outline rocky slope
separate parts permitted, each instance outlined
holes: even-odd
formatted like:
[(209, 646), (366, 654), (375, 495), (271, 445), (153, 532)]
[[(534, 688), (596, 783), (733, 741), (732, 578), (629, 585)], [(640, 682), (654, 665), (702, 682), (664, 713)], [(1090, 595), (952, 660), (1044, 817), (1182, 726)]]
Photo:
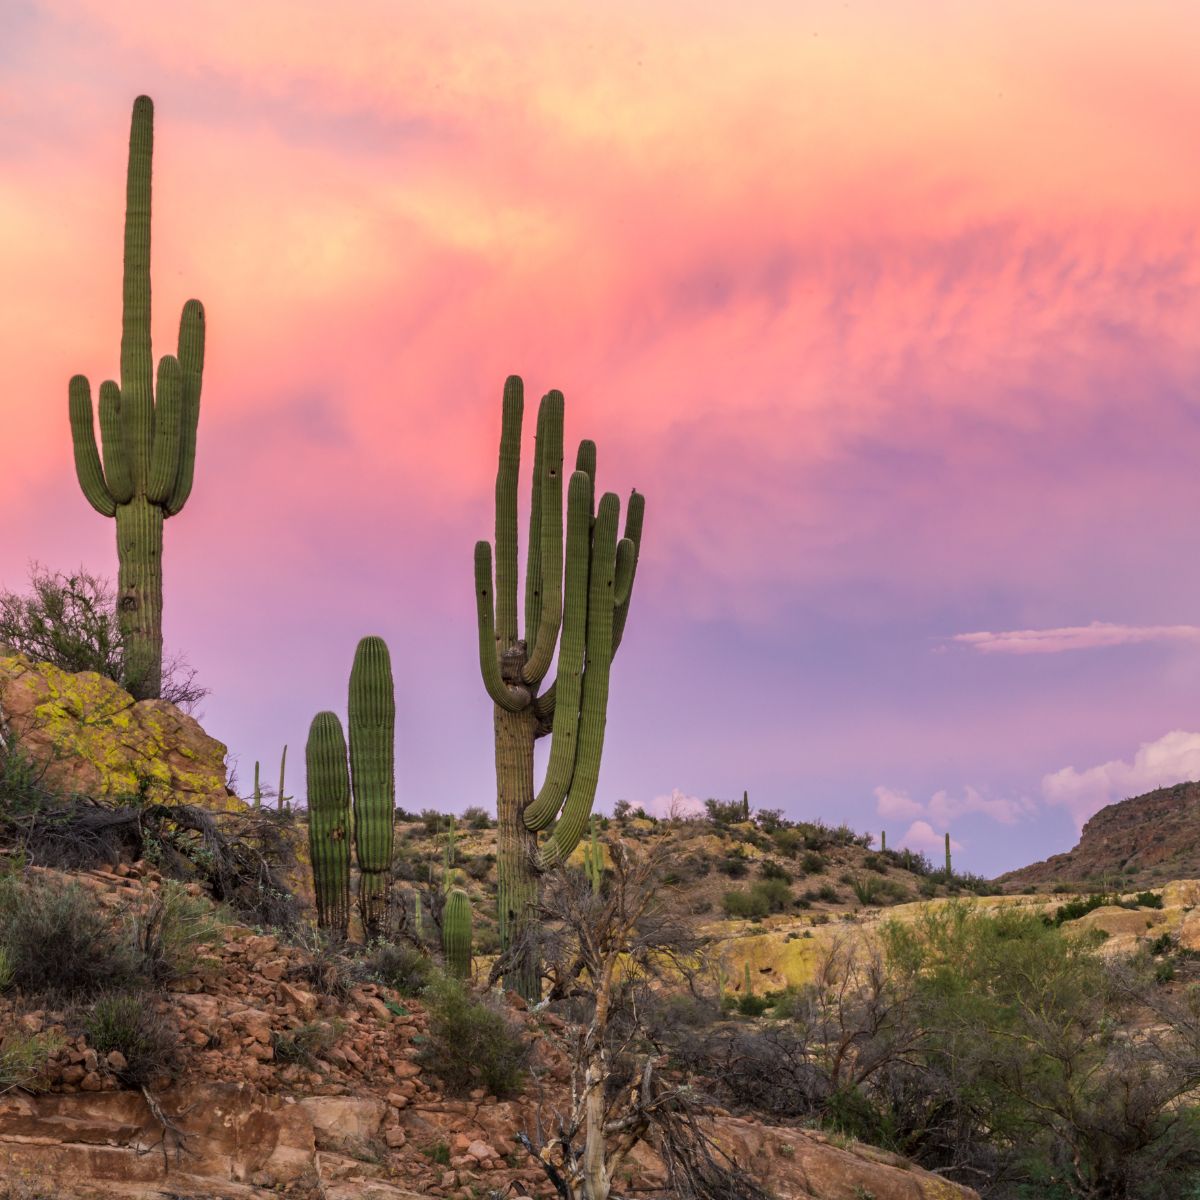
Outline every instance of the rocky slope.
[(1184, 782), (1101, 808), (1083, 827), (1079, 842), (1073, 849), (1001, 876), (999, 880), (1008, 891), (1027, 886), (1044, 887), (1059, 884), (1108, 890), (1160, 885), (1170, 880), (1200, 877), (1200, 782)]

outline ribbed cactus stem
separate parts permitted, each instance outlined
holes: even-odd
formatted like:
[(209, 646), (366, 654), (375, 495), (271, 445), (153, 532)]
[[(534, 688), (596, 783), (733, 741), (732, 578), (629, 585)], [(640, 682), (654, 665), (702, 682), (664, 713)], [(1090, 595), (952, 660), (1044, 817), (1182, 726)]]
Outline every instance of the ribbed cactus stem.
[[(493, 702), (497, 785), (499, 926), (503, 948), (523, 947), (504, 983), (531, 999), (538, 999), (537, 928), (532, 915), (537, 896), (537, 873), (565, 860), (585, 833), (596, 791), (605, 725), (610, 664), (624, 628), (638, 559), (644, 510), (643, 498), (633, 493), (626, 512), (625, 538), (618, 541), (619, 501), (607, 494), (595, 511), (596, 448), (593, 442), (582, 441), (568, 488), (564, 546), (563, 495), (563, 397), (550, 391), (538, 406), (527, 557), (525, 566), (524, 635), (518, 627), (517, 501), (524, 399), (522, 380), (514, 376), (505, 382), (495, 500), (495, 541), (475, 545), (475, 577), (479, 658), (484, 685)], [(532, 744), (547, 733), (553, 737), (545, 781), (535, 798)], [(543, 689), (541, 685), (557, 649), (558, 677)], [(536, 834), (553, 825), (555, 830), (539, 853)]]
[(162, 522), (182, 509), (192, 487), (203, 367), (205, 335), (204, 310), (197, 300), (187, 301), (182, 312), (176, 356), (164, 356), (159, 362), (156, 381), (151, 343), (150, 237), (153, 105), (144, 95), (135, 101), (131, 125), (126, 191), (120, 386), (111, 380), (101, 383), (97, 400), (104, 461), (97, 446), (90, 385), (84, 376), (73, 376), (68, 387), (69, 413), (77, 477), (86, 499), (102, 515), (116, 518), (118, 561), (117, 613), (122, 639), (125, 686), (138, 699), (160, 695), (162, 667)]
[(347, 764), (347, 748), (340, 719), (332, 712), (321, 712), (312, 720), (306, 746), (307, 796), (309, 844), (319, 925), (344, 938), (348, 927), (350, 904), (350, 781)]
[(750, 805), (748, 797), (748, 791), (744, 791), (742, 805), (742, 817), (743, 821), (748, 821), (750, 817)]
[(353, 796), (355, 850), (359, 874), (359, 906), (365, 935), (370, 939), (379, 935), (384, 923), (393, 850), (395, 796), (394, 761), (395, 698), (389, 651), (380, 637), (364, 637), (358, 644), (350, 677), (349, 698), (349, 751)]
[(262, 797), (260, 781), (260, 762), (256, 759), (254, 767), (254, 778), (253, 805), (255, 809), (261, 808), (261, 801)]
[(753, 994), (752, 980), (749, 961), (744, 964), (744, 994), (751, 997)]
[(881, 851), (886, 852), (887, 848), (886, 830), (881, 830)]
[(463, 979), (470, 977), (472, 956), (472, 913), (469, 897), (462, 888), (454, 887), (447, 894), (443, 917), (443, 948), (448, 971), (456, 978)]
[(951, 841), (949, 831), (945, 835), (945, 872), (948, 882), (952, 877)]
[(585, 849), (585, 866), (594, 894), (599, 894), (602, 889), (603, 880), (604, 860), (603, 851), (600, 845), (597, 833), (597, 823), (594, 815), (591, 822), (589, 843)]

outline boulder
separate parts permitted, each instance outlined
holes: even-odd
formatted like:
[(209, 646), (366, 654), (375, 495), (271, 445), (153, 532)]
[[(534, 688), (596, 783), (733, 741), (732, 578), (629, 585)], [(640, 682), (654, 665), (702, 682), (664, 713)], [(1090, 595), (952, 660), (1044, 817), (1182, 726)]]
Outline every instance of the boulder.
[(0, 653), (0, 712), (26, 751), (38, 762), (46, 764), (46, 780), (59, 789), (105, 799), (138, 792), (143, 780), (148, 781), (150, 798), (222, 809), (241, 807), (226, 788), (226, 746), (207, 735), (195, 719), (164, 700), (136, 701), (116, 683), (92, 672), (73, 674), (3, 649)]

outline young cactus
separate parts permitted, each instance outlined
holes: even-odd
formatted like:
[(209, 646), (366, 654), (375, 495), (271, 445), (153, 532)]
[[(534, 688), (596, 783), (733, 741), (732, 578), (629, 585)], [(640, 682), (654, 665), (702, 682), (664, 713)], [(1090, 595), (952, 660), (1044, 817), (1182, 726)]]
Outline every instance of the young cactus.
[[(505, 986), (537, 1000), (540, 988), (535, 908), (539, 873), (560, 864), (572, 853), (586, 829), (596, 792), (605, 728), (611, 663), (623, 635), (638, 558), (644, 510), (643, 498), (635, 491), (628, 502), (623, 537), (618, 538), (619, 499), (610, 492), (595, 501), (596, 449), (592, 441), (581, 442), (567, 491), (564, 550), (563, 461), (563, 396), (555, 390), (543, 397), (538, 411), (524, 596), (524, 637), (518, 628), (518, 575), (517, 498), (524, 400), (522, 380), (514, 375), (505, 382), (495, 510), (495, 573), (491, 543), (479, 541), (474, 551), (480, 669), (485, 687), (493, 701), (498, 823), (498, 913), (502, 946), (522, 941), (528, 950), (505, 978)], [(544, 783), (535, 793), (533, 767), (535, 738), (548, 735), (553, 739)], [(557, 679), (547, 687), (541, 686), (558, 649)], [(537, 833), (554, 828), (539, 848)]]
[(97, 446), (91, 389), (87, 377), (76, 374), (69, 382), (69, 414), (77, 478), (86, 499), (102, 516), (115, 517), (118, 558), (117, 612), (124, 647), (124, 685), (137, 699), (158, 698), (162, 687), (162, 572), (163, 522), (181, 511), (192, 490), (205, 344), (205, 313), (199, 301), (190, 299), (183, 307), (176, 354), (160, 359), (155, 377), (151, 340), (150, 228), (154, 105), (143, 95), (133, 103), (126, 191), (120, 384), (110, 380), (100, 384), (97, 407), (104, 461)]
[(470, 900), (466, 892), (461, 887), (453, 887), (447, 894), (442, 921), (443, 948), (448, 971), (456, 978), (465, 979), (470, 976), (472, 956), (472, 914)]
[(349, 754), (353, 792), (355, 850), (359, 874), (359, 906), (365, 936), (370, 939), (380, 934), (386, 913), (388, 887), (393, 851), (395, 797), (394, 756), (395, 700), (389, 651), (380, 637), (364, 637), (358, 644), (350, 677), (349, 700)]
[(319, 926), (330, 930), (340, 937), (345, 937), (348, 926), (350, 906), (350, 782), (347, 766), (347, 750), (341, 722), (333, 712), (321, 712), (312, 720), (306, 747), (309, 845)]

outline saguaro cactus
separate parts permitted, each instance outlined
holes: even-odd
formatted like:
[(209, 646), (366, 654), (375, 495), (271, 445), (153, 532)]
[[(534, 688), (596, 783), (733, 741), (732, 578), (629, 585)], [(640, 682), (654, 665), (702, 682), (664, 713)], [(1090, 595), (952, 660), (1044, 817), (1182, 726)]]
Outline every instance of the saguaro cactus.
[(447, 894), (442, 920), (443, 949), (448, 970), (454, 976), (463, 980), (470, 975), (472, 954), (472, 914), (470, 900), (466, 892), (461, 887), (453, 887)]
[(591, 821), (590, 839), (584, 850), (584, 865), (594, 894), (599, 894), (602, 889), (604, 868), (604, 853), (598, 838), (596, 821), (594, 815)]
[(386, 911), (387, 893), (393, 850), (395, 796), (394, 761), (395, 698), (389, 651), (380, 637), (365, 637), (358, 643), (350, 678), (349, 701), (349, 754), (352, 779), (356, 858), (359, 870), (359, 904), (365, 935), (372, 938), (380, 932)]
[(342, 726), (336, 714), (327, 711), (316, 714), (311, 724), (306, 749), (309, 844), (319, 925), (344, 937), (348, 928), (350, 901), (350, 781), (347, 765), (347, 749)]
[(945, 835), (945, 871), (947, 882), (951, 881), (952, 873), (951, 841), (949, 831)]
[(97, 402), (104, 460), (97, 449), (90, 384), (84, 375), (75, 375), (69, 383), (69, 412), (77, 476), (86, 500), (102, 515), (116, 518), (118, 561), (118, 616), (123, 639), (125, 686), (136, 698), (154, 698), (160, 695), (162, 668), (162, 571), (163, 521), (181, 511), (192, 489), (205, 341), (205, 315), (200, 301), (190, 300), (183, 306), (176, 356), (166, 355), (159, 361), (155, 386), (151, 336), (150, 238), (153, 105), (144, 95), (133, 104), (126, 196), (120, 386), (111, 380), (101, 383)]
[[(480, 540), (474, 550), (480, 663), (484, 684), (494, 703), (498, 833), (498, 907), (502, 946), (525, 948), (504, 983), (532, 1000), (540, 989), (532, 910), (536, 899), (538, 872), (562, 862), (576, 846), (586, 826), (595, 796), (604, 735), (611, 663), (625, 626), (639, 552), (644, 502), (634, 491), (627, 507), (624, 537), (618, 540), (619, 499), (607, 492), (595, 506), (596, 447), (590, 440), (581, 443), (567, 490), (565, 556), (563, 525), (563, 396), (555, 390), (543, 397), (538, 411), (524, 596), (525, 637), (519, 636), (517, 504), (524, 384), (513, 375), (505, 383), (496, 496), (494, 586), (491, 544)], [(549, 734), (553, 737), (544, 784), (535, 794), (533, 771), (534, 739)], [(541, 690), (557, 646), (558, 666), (556, 682)], [(536, 835), (554, 823), (554, 831), (539, 848)]]

